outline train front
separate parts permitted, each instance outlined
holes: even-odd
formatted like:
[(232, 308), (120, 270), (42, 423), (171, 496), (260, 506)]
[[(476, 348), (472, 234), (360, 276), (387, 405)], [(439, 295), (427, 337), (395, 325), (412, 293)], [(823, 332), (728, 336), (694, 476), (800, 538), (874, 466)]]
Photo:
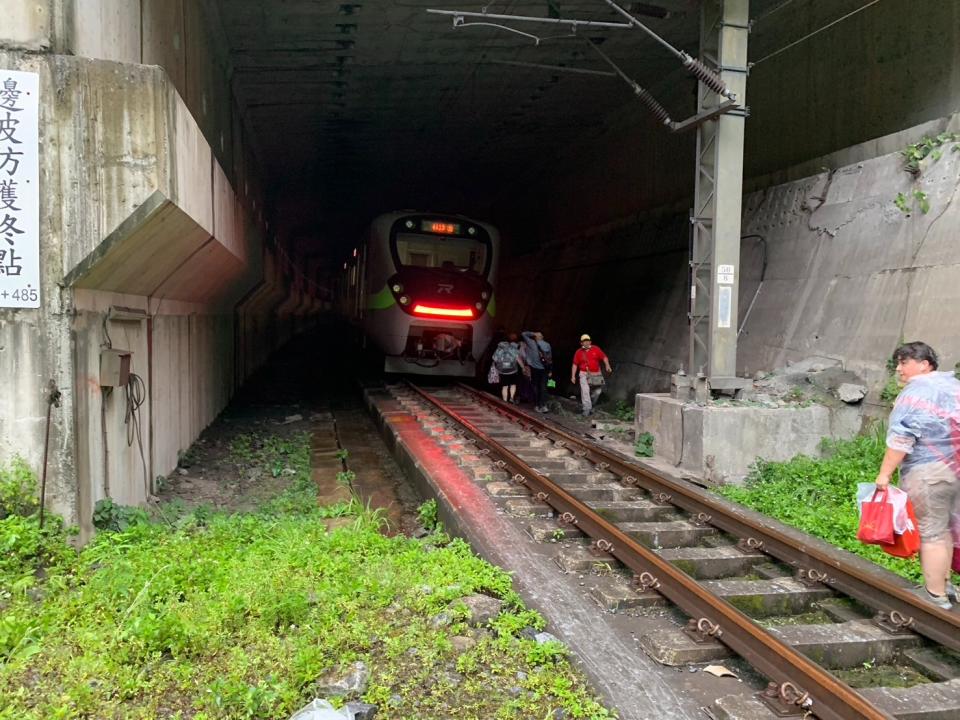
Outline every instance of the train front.
[(478, 361), (490, 342), (495, 308), (493, 299), (498, 238), (495, 228), (462, 217), (395, 213), (375, 220), (369, 240), (368, 299), (365, 321), (367, 333), (385, 353), (384, 369), (388, 372), (461, 376), (475, 376)]

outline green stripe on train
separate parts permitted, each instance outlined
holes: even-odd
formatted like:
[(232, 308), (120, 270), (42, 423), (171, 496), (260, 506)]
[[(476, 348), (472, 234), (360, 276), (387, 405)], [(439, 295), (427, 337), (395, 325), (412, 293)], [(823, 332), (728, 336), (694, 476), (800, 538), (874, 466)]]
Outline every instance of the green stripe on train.
[(492, 317), (496, 317), (496, 310), (495, 295), (491, 295), (490, 301), (487, 306), (487, 313)]
[(395, 298), (389, 287), (385, 285), (382, 290), (375, 294), (368, 296), (368, 309), (377, 310), (381, 310), (389, 308), (396, 304)]

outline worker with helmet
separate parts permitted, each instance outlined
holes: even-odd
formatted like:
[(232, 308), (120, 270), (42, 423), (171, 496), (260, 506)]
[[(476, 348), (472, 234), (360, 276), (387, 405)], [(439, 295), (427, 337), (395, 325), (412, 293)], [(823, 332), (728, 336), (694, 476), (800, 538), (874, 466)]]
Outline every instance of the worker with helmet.
[(588, 416), (593, 413), (593, 408), (602, 392), (605, 381), (601, 368), (602, 362), (608, 374), (613, 372), (607, 355), (597, 346), (593, 345), (589, 334), (583, 334), (580, 338), (580, 347), (574, 354), (571, 372), (571, 383), (576, 384), (578, 371), (583, 416)]

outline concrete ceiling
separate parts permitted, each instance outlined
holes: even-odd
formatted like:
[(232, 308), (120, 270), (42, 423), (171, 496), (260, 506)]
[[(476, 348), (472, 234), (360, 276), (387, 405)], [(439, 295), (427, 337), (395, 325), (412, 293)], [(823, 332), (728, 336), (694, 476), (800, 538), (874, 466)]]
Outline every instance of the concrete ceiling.
[[(580, 31), (575, 38), (563, 27), (524, 23), (513, 26), (544, 38), (537, 46), (531, 39), (492, 27), (452, 28), (452, 18), (425, 13), (427, 7), (534, 16), (621, 21), (602, 0), (546, 1), (493, 0), (486, 6), (475, 0), (218, 0), (234, 72), (234, 91), (244, 112), (269, 183), (279, 193), (307, 195), (318, 215), (356, 218), (361, 225), (375, 213), (406, 207), (484, 214), (530, 167), (548, 168), (558, 149), (604, 132), (604, 119), (636, 99), (619, 78), (561, 72), (502, 63), (537, 63), (608, 71), (583, 38), (601, 39), (603, 49), (640, 83), (664, 94), (664, 77), (684, 84), (684, 106), (668, 108), (680, 119), (693, 110), (693, 83), (677, 72), (678, 62), (656, 43), (637, 30)], [(698, 0), (654, 0), (624, 4), (673, 44), (696, 54), (700, 5)], [(752, 0), (754, 17), (784, 0)]]

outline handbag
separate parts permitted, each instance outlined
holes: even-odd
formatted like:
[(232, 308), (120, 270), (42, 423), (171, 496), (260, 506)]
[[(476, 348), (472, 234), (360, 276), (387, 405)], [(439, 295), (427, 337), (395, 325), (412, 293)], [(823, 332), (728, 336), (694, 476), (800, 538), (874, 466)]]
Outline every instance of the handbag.
[(893, 506), (887, 500), (887, 490), (877, 489), (870, 501), (862, 503), (861, 514), (857, 539), (866, 544), (889, 545), (894, 545)]
[(500, 382), (500, 377), (499, 373), (495, 364), (492, 364), (489, 369), (487, 379), (488, 383), (492, 385)]
[(881, 545), (881, 549), (889, 555), (902, 558), (910, 558), (919, 551), (921, 542), (917, 522), (912, 503), (908, 498), (906, 504), (906, 511), (909, 521), (907, 529), (902, 533), (894, 533), (894, 542), (890, 545)]
[(605, 383), (602, 373), (598, 372), (598, 373), (587, 372), (587, 382), (589, 386), (601, 386)]

